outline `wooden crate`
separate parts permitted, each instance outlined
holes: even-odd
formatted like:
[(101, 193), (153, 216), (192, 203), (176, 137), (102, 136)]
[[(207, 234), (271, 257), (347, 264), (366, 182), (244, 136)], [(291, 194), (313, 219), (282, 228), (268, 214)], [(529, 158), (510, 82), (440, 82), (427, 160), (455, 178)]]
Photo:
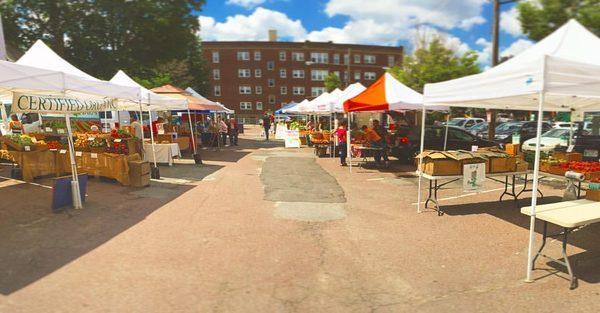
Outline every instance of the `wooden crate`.
[(518, 144), (506, 144), (505, 150), (507, 154), (513, 155), (514, 156), (519, 155), (520, 151), (520, 145)]
[(490, 158), (489, 161), (489, 173), (497, 173), (510, 172), (515, 170), (516, 164), (516, 158), (512, 157), (508, 157), (504, 158)]
[(586, 199), (594, 201), (600, 201), (600, 190), (588, 190), (586, 193)]

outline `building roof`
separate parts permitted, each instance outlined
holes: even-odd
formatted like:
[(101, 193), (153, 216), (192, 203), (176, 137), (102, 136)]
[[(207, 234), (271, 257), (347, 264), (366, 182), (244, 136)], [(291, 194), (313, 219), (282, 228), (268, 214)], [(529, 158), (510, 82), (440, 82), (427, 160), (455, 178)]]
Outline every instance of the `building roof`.
[(371, 50), (387, 51), (395, 53), (402, 52), (404, 47), (400, 46), (387, 46), (373, 45), (351, 44), (341, 44), (330, 42), (317, 42), (309, 41), (299, 42), (277, 41), (203, 41), (202, 45), (208, 48), (248, 48), (252, 47), (271, 48), (294, 48), (317, 49), (350, 49), (363, 51), (373, 51)]

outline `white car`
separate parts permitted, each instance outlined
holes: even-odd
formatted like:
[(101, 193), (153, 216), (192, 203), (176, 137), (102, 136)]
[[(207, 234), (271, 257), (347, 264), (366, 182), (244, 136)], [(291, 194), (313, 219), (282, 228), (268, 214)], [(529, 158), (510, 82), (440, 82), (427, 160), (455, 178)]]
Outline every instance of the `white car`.
[(474, 126), (485, 122), (486, 121), (482, 118), (452, 118), (448, 123), (449, 126), (452, 126), (465, 129), (469, 129)]
[(569, 122), (554, 122), (552, 126), (553, 128), (560, 129), (570, 129), (572, 126), (573, 130), (577, 130), (578, 129), (578, 125), (577, 123)]
[[(541, 140), (540, 151), (544, 152), (548, 152), (553, 151), (557, 147), (564, 145), (568, 142), (569, 134), (569, 129), (554, 128), (541, 135)], [(523, 151), (536, 151), (536, 138), (532, 138), (525, 141), (522, 146)]]

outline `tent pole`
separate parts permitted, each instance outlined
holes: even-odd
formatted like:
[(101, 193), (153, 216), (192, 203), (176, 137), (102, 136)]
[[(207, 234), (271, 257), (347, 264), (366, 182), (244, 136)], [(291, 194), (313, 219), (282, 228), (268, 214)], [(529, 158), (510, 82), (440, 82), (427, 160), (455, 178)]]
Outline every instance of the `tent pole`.
[(418, 186), (418, 194), (417, 209), (417, 213), (421, 213), (421, 207), (420, 207), (422, 195), (421, 196), (422, 174), (423, 174), (420, 169), (422, 169), (423, 156), (424, 146), (425, 133), (426, 109), (424, 104), (423, 107), (422, 112), (421, 127), (420, 148), (419, 161), (417, 171), (419, 175)]
[(531, 277), (533, 268), (533, 257), (535, 238), (535, 221), (539, 178), (539, 167), (541, 150), (540, 152), (543, 114), (543, 109), (545, 98), (545, 92), (541, 91), (539, 95), (539, 102), (538, 106), (536, 147), (534, 163), (533, 182), (532, 190), (531, 207), (530, 227), (529, 238), (528, 254), (527, 273), (526, 282), (531, 282), (533, 281)]
[(77, 169), (77, 165), (76, 165), (74, 145), (72, 135), (72, 130), (70, 120), (70, 113), (65, 114), (65, 119), (67, 130), (67, 135), (68, 135), (67, 139), (69, 147), (69, 154), (71, 166), (72, 177), (71, 186), (73, 205), (75, 209), (82, 209), (82, 202), (79, 185)]
[(153, 131), (151, 113), (150, 108), (148, 109), (150, 126), (151, 142), (152, 150), (154, 167), (157, 168), (157, 165), (155, 147), (154, 135)]
[(447, 116), (446, 122), (444, 144), (444, 151), (448, 150), (447, 149), (448, 132), (450, 116), (450, 111)]
[(350, 172), (351, 174), (352, 170), (352, 164), (351, 145), (351, 130), (352, 132), (351, 125), (352, 113), (348, 111), (347, 122), (347, 134), (346, 138), (347, 142), (347, 160)]
[(191, 119), (191, 114), (189, 108), (189, 106), (187, 110), (188, 114), (188, 120), (190, 128), (191, 135), (192, 137), (193, 153), (196, 154), (196, 153), (195, 134)]

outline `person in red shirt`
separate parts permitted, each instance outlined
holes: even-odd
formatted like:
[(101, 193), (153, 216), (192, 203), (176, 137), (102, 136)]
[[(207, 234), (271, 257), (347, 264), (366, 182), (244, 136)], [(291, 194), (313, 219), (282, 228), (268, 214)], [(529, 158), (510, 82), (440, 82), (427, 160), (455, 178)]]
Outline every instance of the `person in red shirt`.
[(162, 117), (158, 117), (156, 121), (152, 122), (152, 129), (155, 136), (158, 134), (158, 128), (157, 124), (164, 124), (164, 119)]
[(342, 121), (338, 127), (335, 133), (337, 138), (338, 143), (339, 155), (341, 164), (339, 165), (343, 166), (347, 166), (346, 160), (347, 156), (347, 123), (346, 121)]

